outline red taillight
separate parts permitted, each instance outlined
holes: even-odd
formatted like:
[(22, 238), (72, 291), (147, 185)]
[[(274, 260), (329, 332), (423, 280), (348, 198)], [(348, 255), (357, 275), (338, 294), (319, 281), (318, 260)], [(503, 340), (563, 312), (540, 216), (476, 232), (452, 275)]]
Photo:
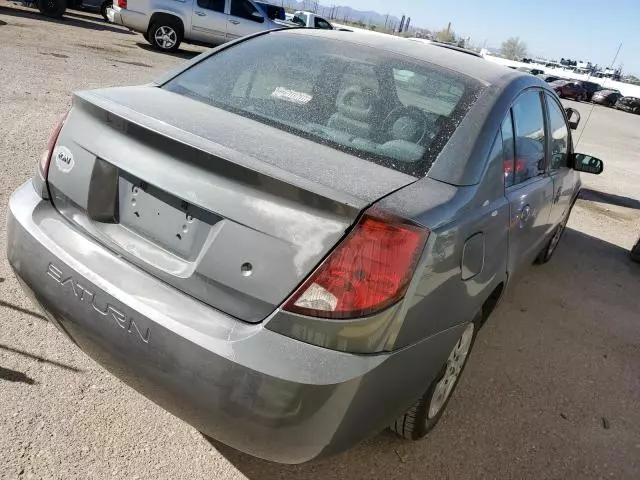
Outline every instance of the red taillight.
[(128, 8), (127, 7), (127, 0), (118, 0), (117, 3), (118, 7), (124, 9)]
[(61, 130), (68, 115), (68, 112), (59, 119), (50, 136), (47, 143), (46, 148), (43, 152), (39, 164), (39, 170), (41, 175), (43, 179), (47, 179), (51, 159), (54, 148)]
[[(516, 173), (521, 173), (526, 171), (527, 167), (527, 161), (520, 159), (515, 159), (516, 169)], [(514, 164), (513, 160), (505, 160), (504, 163), (504, 167), (505, 177), (509, 177), (513, 172), (513, 164)]]
[(335, 319), (353, 318), (370, 314), (390, 306), (404, 296), (429, 233), (426, 229), (408, 221), (377, 210), (369, 210), (362, 217), (356, 226), (284, 305), (284, 310), (305, 315)]

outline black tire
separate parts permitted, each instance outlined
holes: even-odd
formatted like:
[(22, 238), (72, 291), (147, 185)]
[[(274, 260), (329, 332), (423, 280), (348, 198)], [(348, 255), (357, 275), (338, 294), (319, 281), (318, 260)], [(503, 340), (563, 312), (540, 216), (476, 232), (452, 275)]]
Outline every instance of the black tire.
[(38, 0), (37, 5), (39, 11), (44, 15), (51, 18), (62, 18), (62, 17), (66, 10), (67, 4), (66, 0)]
[(474, 344), (476, 336), (482, 322), (482, 315), (481, 310), (466, 328), (473, 327), (472, 335), (464, 358), (464, 362), (444, 398), (438, 396), (441, 402), (435, 414), (430, 411), (434, 398), (438, 393), (443, 394), (438, 385), (443, 381), (449, 368), (450, 362), (455, 350), (462, 343), (466, 330), (464, 331), (438, 375), (425, 392), (406, 412), (395, 420), (389, 427), (392, 431), (409, 440), (418, 440), (426, 436), (435, 426), (442, 416), (463, 372)]
[(638, 241), (635, 245), (630, 252), (630, 257), (632, 261), (640, 263), (640, 239), (638, 239)]
[(562, 222), (559, 224), (549, 240), (540, 252), (534, 261), (534, 265), (540, 265), (549, 262), (556, 250), (564, 234), (573, 206), (573, 204)]
[(113, 6), (113, 1), (111, 0), (106, 0), (106, 1), (102, 3), (100, 12), (103, 18), (106, 22), (110, 22), (109, 21), (107, 14), (107, 9)]
[[(170, 17), (162, 17), (162, 18), (153, 22), (148, 31), (148, 40), (154, 48), (162, 51), (171, 52), (176, 51), (183, 39), (183, 27), (180, 20)], [(164, 43), (158, 40), (163, 32), (163, 28), (167, 38)]]

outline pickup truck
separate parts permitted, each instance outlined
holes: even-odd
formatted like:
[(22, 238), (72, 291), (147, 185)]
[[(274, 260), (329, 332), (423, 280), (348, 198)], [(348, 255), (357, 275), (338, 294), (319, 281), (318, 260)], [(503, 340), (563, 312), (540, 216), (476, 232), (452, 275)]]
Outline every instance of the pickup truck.
[(113, 7), (107, 10), (107, 15), (110, 22), (121, 25), (143, 34), (144, 38), (156, 48), (165, 51), (176, 51), (182, 41), (199, 44), (216, 45), (264, 30), (273, 29), (296, 25), (280, 19), (281, 13), (278, 8), (266, 8), (265, 4), (246, 0), (114, 0)]
[(322, 17), (312, 12), (308, 11), (297, 11), (292, 14), (287, 14), (288, 18), (286, 19), (299, 26), (308, 28), (329, 29), (334, 29), (332, 24)]

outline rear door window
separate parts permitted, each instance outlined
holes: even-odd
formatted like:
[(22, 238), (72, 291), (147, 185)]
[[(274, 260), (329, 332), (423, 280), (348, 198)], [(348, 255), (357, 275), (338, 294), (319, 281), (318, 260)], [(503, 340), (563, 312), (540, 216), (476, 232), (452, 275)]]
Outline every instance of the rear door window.
[(569, 133), (563, 112), (557, 103), (551, 95), (545, 93), (547, 102), (549, 116), (550, 150), (551, 155), (549, 165), (549, 170), (556, 170), (568, 167), (568, 156), (570, 138)]
[(504, 164), (504, 181), (505, 189), (515, 184), (515, 160), (514, 137), (513, 123), (512, 121), (511, 110), (509, 112), (503, 121), (501, 128), (501, 136), (503, 143), (503, 148), (502, 148)]
[(423, 176), (484, 88), (478, 81), (424, 62), (413, 61), (403, 56), (361, 45), (292, 33), (278, 32), (232, 46), (211, 56), (182, 73), (162, 87), (169, 90), (258, 121), (414, 176)]
[(224, 13), (225, 5), (225, 0), (197, 0), (197, 5), (202, 8), (222, 13)]
[(254, 13), (259, 13), (258, 9), (250, 2), (247, 0), (231, 0), (230, 15), (241, 18), (252, 20), (256, 17), (253, 16)]
[(315, 28), (322, 29), (333, 29), (333, 27), (325, 20), (321, 18), (316, 17), (314, 20), (314, 24)]
[(514, 183), (518, 184), (545, 173), (545, 124), (540, 92), (536, 90), (529, 90), (519, 96), (512, 108), (515, 134), (515, 170)]

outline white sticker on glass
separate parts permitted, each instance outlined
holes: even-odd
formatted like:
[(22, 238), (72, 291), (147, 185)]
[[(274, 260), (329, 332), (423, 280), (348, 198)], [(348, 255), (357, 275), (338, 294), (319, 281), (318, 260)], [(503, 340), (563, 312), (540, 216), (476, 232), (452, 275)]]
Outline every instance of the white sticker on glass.
[(278, 87), (272, 92), (271, 96), (277, 98), (301, 105), (307, 104), (312, 98), (312, 95), (307, 94), (302, 92), (299, 92), (282, 87)]

